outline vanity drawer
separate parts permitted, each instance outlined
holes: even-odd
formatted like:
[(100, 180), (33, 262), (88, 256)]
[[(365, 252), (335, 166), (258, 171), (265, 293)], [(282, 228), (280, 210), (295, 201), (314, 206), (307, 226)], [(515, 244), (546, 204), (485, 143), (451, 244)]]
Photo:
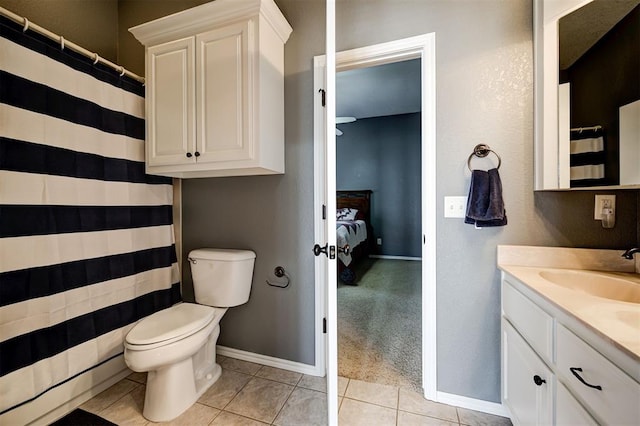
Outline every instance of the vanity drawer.
[(553, 341), (554, 319), (548, 314), (510, 284), (505, 280), (503, 283), (502, 296), (503, 314), (540, 356), (549, 362), (553, 362)]
[[(558, 323), (557, 330), (557, 371), (560, 378), (589, 411), (597, 415), (600, 421), (606, 424), (629, 425), (640, 425), (640, 385), (565, 327)], [(597, 389), (588, 385), (602, 387)]]

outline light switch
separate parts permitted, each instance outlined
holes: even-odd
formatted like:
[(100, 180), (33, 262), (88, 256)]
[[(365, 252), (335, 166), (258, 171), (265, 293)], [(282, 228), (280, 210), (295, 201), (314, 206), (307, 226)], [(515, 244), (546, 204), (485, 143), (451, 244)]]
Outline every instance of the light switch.
[(467, 196), (444, 196), (444, 218), (464, 218), (466, 214)]

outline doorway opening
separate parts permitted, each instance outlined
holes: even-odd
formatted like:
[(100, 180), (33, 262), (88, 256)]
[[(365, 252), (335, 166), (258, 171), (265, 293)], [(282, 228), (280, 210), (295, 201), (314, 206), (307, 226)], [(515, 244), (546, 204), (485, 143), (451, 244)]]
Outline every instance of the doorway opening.
[[(348, 244), (352, 253), (348, 256), (338, 255), (337, 317), (338, 339), (338, 376), (373, 383), (403, 387), (418, 391), (422, 388), (421, 260), (422, 252), (421, 184), (421, 59), (417, 58), (337, 72), (336, 78), (336, 132), (337, 246)], [(358, 212), (352, 220), (349, 213)]]
[[(336, 81), (328, 77), (331, 73), (416, 59), (420, 59), (420, 160), (421, 164), (420, 181), (420, 223), (421, 279), (422, 310), (419, 322), (421, 326), (422, 368), (421, 384), (425, 398), (436, 400), (436, 316), (435, 207), (436, 203), (435, 188), (435, 33), (415, 37), (336, 53), (336, 70), (326, 69), (324, 56), (314, 58), (314, 92), (317, 96), (314, 105), (314, 204), (315, 241), (322, 245), (326, 243), (330, 245), (335, 241), (336, 223), (331, 216), (336, 214), (335, 192), (336, 159), (334, 150), (327, 146), (328, 133), (336, 130), (327, 127), (327, 120), (320, 94), (325, 90), (325, 81)], [(316, 368), (327, 372), (328, 400), (330, 404), (337, 399), (336, 378), (338, 369), (337, 344), (337, 323), (337, 262), (319, 255), (316, 259), (316, 321), (318, 325), (316, 339)], [(326, 334), (322, 333), (325, 318), (328, 325)], [(329, 406), (329, 413), (336, 413), (335, 407)], [(335, 107), (326, 109), (335, 112)]]

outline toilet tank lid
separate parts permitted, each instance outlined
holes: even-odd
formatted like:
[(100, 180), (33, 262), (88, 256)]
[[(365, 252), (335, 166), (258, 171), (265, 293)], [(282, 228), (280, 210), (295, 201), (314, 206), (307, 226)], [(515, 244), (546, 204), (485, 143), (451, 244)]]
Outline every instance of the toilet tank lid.
[(240, 261), (244, 260), (255, 259), (256, 255), (253, 251), (249, 250), (225, 249), (201, 248), (203, 249), (196, 249), (191, 251), (188, 256), (191, 259), (215, 260), (224, 261)]

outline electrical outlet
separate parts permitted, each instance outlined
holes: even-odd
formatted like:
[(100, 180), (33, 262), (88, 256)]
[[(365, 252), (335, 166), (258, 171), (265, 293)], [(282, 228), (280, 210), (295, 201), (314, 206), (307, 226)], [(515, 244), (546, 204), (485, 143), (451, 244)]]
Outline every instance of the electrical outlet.
[(465, 218), (466, 214), (467, 196), (444, 196), (444, 218)]
[(382, 238), (377, 238), (377, 245), (381, 246), (382, 244)]
[(608, 208), (612, 209), (615, 215), (615, 203), (616, 195), (595, 195), (594, 218), (596, 220), (602, 220), (602, 212), (604, 208)]

